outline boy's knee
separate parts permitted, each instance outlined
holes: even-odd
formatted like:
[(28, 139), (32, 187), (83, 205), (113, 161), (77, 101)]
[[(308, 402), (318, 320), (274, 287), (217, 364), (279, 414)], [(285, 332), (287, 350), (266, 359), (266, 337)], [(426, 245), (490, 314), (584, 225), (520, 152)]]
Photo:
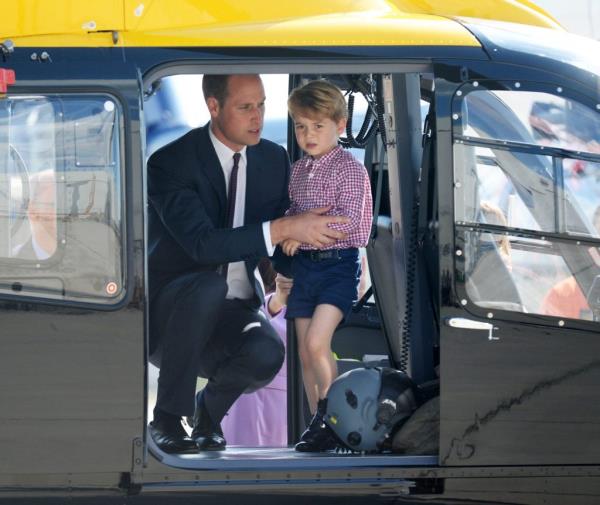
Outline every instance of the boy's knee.
[(310, 358), (310, 356), (308, 352), (304, 346), (298, 348), (298, 352), (300, 359), (302, 363), (306, 363)]
[(329, 347), (325, 345), (317, 338), (308, 338), (305, 344), (305, 348), (304, 352), (309, 359), (313, 359), (330, 352)]

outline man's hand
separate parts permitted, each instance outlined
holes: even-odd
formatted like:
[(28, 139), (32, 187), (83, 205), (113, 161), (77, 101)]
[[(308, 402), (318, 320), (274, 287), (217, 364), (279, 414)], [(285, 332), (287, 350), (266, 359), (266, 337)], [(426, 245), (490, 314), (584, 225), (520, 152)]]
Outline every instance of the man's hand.
[(296, 252), (301, 243), (301, 242), (291, 239), (286, 239), (281, 243), (281, 247), (284, 253), (288, 256), (293, 256)]
[(270, 226), (271, 238), (273, 244), (278, 244), (288, 239), (292, 239), (302, 243), (310, 244), (314, 247), (319, 249), (332, 244), (347, 237), (346, 233), (329, 228), (329, 224), (341, 224), (349, 222), (348, 217), (338, 216), (329, 216), (323, 215), (332, 208), (329, 206), (312, 209), (299, 215), (283, 217), (272, 221)]

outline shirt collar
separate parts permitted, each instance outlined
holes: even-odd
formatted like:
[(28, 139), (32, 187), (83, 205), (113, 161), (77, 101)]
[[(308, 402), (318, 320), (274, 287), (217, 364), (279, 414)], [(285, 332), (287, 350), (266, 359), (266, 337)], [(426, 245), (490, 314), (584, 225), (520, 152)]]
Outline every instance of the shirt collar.
[[(212, 127), (209, 123), (209, 136), (222, 167), (225, 167), (233, 163), (232, 159), (236, 151), (234, 151), (224, 144), (217, 138), (212, 130)], [(239, 152), (241, 155), (241, 161), (246, 164), (246, 154), (247, 146), (244, 146)]]
[(311, 161), (314, 166), (318, 166), (330, 163), (339, 153), (343, 149), (339, 146), (336, 146), (328, 153), (317, 159), (310, 157)]

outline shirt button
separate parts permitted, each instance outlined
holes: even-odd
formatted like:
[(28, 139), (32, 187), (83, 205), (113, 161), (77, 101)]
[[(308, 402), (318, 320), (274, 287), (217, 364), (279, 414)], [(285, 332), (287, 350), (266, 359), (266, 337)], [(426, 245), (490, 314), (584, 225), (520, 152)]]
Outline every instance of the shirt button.
[(313, 172), (310, 172), (308, 175), (309, 178), (313, 178), (314, 174)]

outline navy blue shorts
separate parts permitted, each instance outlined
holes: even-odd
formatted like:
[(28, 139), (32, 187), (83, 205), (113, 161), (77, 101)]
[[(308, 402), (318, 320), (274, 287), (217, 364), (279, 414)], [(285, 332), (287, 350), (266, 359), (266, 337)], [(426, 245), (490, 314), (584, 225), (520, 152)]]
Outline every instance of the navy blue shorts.
[(358, 286), (361, 273), (361, 264), (358, 249), (353, 248), (328, 251), (299, 251), (292, 259), (292, 270), (294, 282), (288, 301), (286, 315), (288, 319), (312, 317), (316, 306), (322, 304), (330, 304), (340, 308), (345, 318), (349, 313), (358, 296)]

